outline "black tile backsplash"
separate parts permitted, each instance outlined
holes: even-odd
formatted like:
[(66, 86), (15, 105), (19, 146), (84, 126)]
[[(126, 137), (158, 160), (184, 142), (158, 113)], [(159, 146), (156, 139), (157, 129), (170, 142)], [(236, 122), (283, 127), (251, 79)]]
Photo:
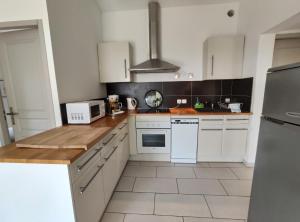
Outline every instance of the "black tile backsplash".
[(251, 105), (253, 78), (249, 78), (245, 79), (221, 80), (192, 81), (168, 82), (158, 82), (136, 83), (111, 83), (107, 84), (107, 95), (116, 94), (120, 95), (120, 99), (126, 107), (126, 97), (134, 97), (139, 101), (138, 108), (149, 108), (144, 101), (145, 94), (150, 90), (159, 90), (163, 95), (164, 100), (161, 108), (166, 108), (175, 107), (177, 104), (177, 99), (187, 99), (187, 104), (182, 105), (179, 107), (193, 107), (198, 97), (201, 102), (209, 104), (216, 103), (220, 101), (224, 102), (225, 98), (231, 98), (231, 102), (239, 102), (243, 103), (242, 111), (250, 111)]

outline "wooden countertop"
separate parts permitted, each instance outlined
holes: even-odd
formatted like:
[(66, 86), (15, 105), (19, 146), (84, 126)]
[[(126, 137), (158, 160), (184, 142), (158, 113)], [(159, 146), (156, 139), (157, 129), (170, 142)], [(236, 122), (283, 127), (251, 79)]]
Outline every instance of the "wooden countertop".
[[(60, 145), (63, 147), (62, 137), (54, 138), (53, 136), (51, 144), (58, 144), (57, 149), (47, 149), (21, 148), (16, 146), (16, 142), (7, 146), (0, 148), (0, 162), (17, 163), (30, 163), (53, 164), (70, 164), (76, 160), (81, 155), (87, 151), (81, 147), (76, 147), (76, 144), (71, 147), (67, 149), (60, 149)], [(43, 140), (45, 134), (50, 136), (52, 133), (54, 134), (58, 132), (64, 133), (64, 131), (68, 131), (72, 128), (76, 127), (78, 131), (81, 130), (77, 128), (82, 128), (83, 136), (85, 130), (97, 130), (104, 127), (107, 129), (103, 133), (99, 133), (88, 140), (81, 141), (80, 135), (76, 135), (76, 139), (74, 136), (74, 140), (82, 142), (78, 143), (79, 144), (84, 145), (88, 148), (92, 147), (95, 144), (112, 130), (120, 123), (128, 117), (127, 113), (119, 115), (113, 118), (108, 116), (101, 119), (95, 122), (90, 125), (86, 125), (80, 126), (68, 125), (49, 130), (44, 133), (31, 137), (31, 139), (37, 139), (36, 142), (42, 136)], [(88, 141), (85, 145), (84, 141)]]
[[(122, 114), (113, 118), (108, 116), (101, 119), (95, 122), (90, 125), (76, 126), (72, 125), (68, 125), (50, 130), (43, 133), (35, 136), (30, 139), (34, 139), (39, 142), (40, 135), (52, 135), (58, 132), (63, 133), (73, 128), (84, 131), (88, 129), (91, 130), (95, 130), (104, 127), (108, 128), (101, 133), (101, 131), (93, 137), (89, 138), (88, 142), (81, 142), (80, 135), (76, 135), (76, 138), (77, 144), (73, 143), (70, 147), (62, 142), (63, 136), (58, 138), (58, 142), (53, 137), (50, 142), (49, 138), (43, 136), (42, 139), (46, 139), (47, 143), (53, 144), (58, 146), (53, 149), (54, 147), (50, 149), (42, 148), (44, 149), (24, 148), (16, 147), (16, 143), (11, 144), (7, 146), (0, 148), (0, 162), (15, 163), (29, 163), (52, 164), (70, 164), (73, 162), (84, 153), (86, 152), (85, 147), (87, 149), (92, 146), (98, 141), (106, 135), (115, 127), (130, 115), (150, 115), (148, 114), (140, 114), (135, 111), (133, 111), (126, 113)], [(252, 115), (252, 113), (207, 112), (202, 112), (200, 113), (191, 108), (178, 108), (176, 109), (171, 109), (169, 114), (168, 112), (167, 114), (161, 113), (154, 114), (157, 115), (204, 115)], [(64, 146), (68, 147), (68, 149), (60, 149), (65, 147)]]
[(231, 112), (198, 112), (192, 108), (172, 108), (174, 109), (170, 109), (170, 113), (139, 113), (136, 111), (131, 111), (130, 110), (129, 115), (172, 115), (199, 115), (197, 116), (206, 115), (252, 115), (252, 113), (250, 112), (233, 113)]

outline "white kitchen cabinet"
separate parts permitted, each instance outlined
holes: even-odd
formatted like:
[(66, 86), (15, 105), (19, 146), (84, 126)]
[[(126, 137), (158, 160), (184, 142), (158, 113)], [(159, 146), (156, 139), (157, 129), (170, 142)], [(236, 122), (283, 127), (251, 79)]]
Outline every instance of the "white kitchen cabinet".
[(101, 216), (105, 209), (104, 199), (103, 178), (103, 165), (99, 166), (96, 164), (90, 169), (88, 173), (77, 181), (73, 186), (73, 197), (75, 205), (76, 213), (76, 222), (97, 222), (100, 220)]
[(244, 44), (245, 40), (244, 36), (240, 35), (236, 35), (232, 36), (228, 35), (229, 36), (221, 36), (211, 37), (206, 40), (204, 44), (203, 59), (203, 68), (204, 66), (203, 75), (203, 80), (218, 79), (233, 79), (242, 78), (242, 73), (244, 53)]
[(113, 149), (113, 150), (106, 158), (106, 162), (103, 169), (104, 177), (104, 201), (106, 206), (108, 203), (112, 194), (116, 184), (118, 180), (118, 168), (116, 167), (117, 163), (117, 152), (114, 152), (118, 149)]
[(120, 177), (126, 165), (129, 158), (129, 139), (128, 132), (124, 134), (120, 141), (120, 143), (118, 149), (119, 149), (118, 153), (119, 159), (118, 157), (119, 171)]
[(201, 159), (209, 160), (220, 159), (222, 158), (222, 145), (223, 129), (222, 127), (218, 128), (217, 127), (215, 128), (207, 128), (199, 129), (198, 147), (198, 160)]
[(99, 43), (98, 49), (99, 61), (100, 83), (122, 82), (131, 82), (131, 75), (129, 70), (130, 66), (130, 46), (128, 42), (105, 42), (103, 43)]
[(200, 117), (199, 125), (198, 154), (198, 161), (204, 161), (227, 162), (242, 162), (246, 152), (247, 136), (248, 132), (249, 116), (245, 115), (234, 115), (216, 116), (210, 115), (212, 116), (204, 116)]

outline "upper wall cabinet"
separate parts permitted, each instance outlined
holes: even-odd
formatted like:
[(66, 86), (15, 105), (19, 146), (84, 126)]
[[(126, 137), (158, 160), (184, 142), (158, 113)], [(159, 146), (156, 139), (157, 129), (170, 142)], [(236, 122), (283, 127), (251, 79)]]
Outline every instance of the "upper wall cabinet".
[(204, 66), (203, 75), (203, 80), (216, 79), (232, 79), (241, 78), (242, 76), (244, 49), (245, 38), (241, 35), (236, 35), (234, 36), (222, 36), (212, 37), (207, 39), (204, 44), (203, 61), (203, 68)]
[(128, 42), (106, 42), (104, 43), (99, 43), (98, 48), (99, 61), (100, 81), (101, 83), (120, 82), (131, 82), (131, 76), (129, 71), (130, 65), (130, 46)]

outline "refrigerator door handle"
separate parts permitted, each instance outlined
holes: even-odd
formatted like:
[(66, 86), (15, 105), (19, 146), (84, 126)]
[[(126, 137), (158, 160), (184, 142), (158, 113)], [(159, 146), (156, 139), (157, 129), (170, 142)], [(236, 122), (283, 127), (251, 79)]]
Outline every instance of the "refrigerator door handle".
[(263, 117), (264, 119), (273, 123), (280, 125), (284, 125), (285, 123), (285, 122), (275, 119), (268, 117)]
[(286, 112), (286, 115), (290, 117), (296, 118), (300, 118), (300, 113), (294, 112)]

